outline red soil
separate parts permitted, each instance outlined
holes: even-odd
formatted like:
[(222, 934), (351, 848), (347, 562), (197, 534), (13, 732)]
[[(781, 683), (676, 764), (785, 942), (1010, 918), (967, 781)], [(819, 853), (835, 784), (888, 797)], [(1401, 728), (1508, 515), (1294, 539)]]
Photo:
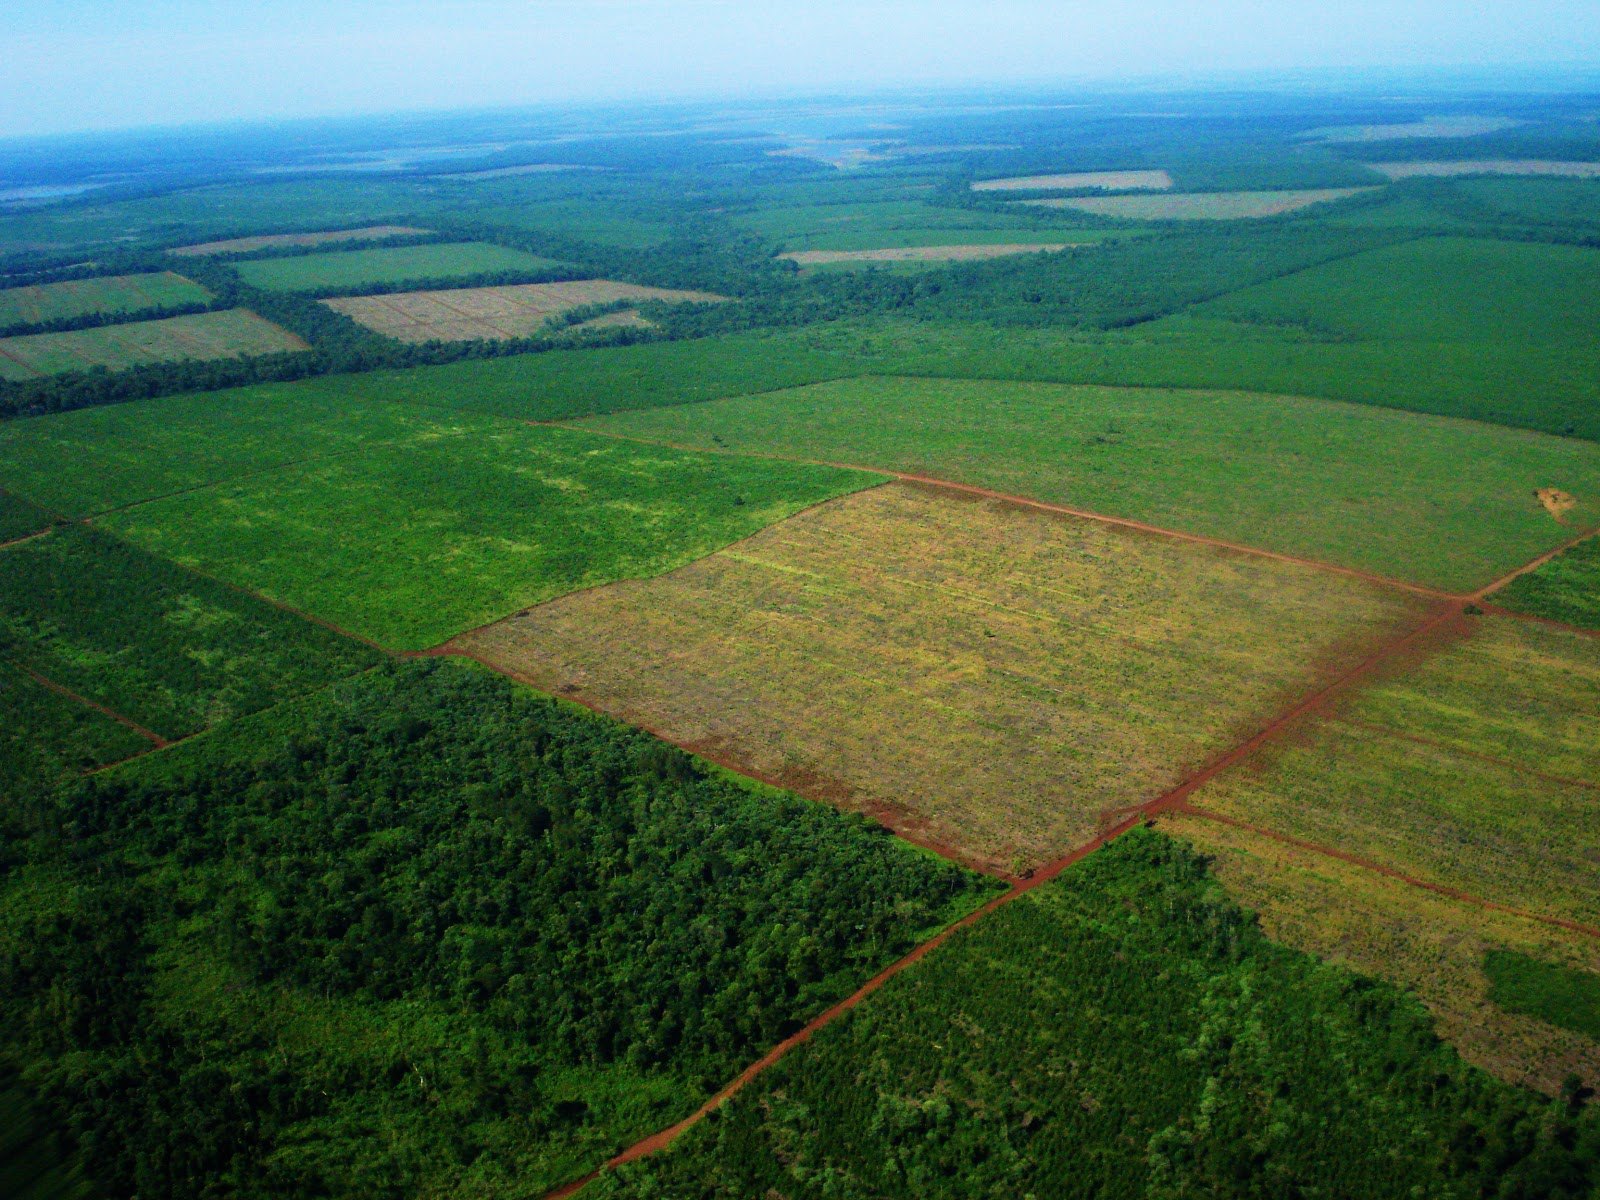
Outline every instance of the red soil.
[(162, 749), (172, 744), (170, 740), (138, 724), (129, 718), (46, 677), (20, 663), (15, 663), (16, 667), (34, 681), (49, 690), (66, 697), (101, 713), (150, 741), (156, 749)]

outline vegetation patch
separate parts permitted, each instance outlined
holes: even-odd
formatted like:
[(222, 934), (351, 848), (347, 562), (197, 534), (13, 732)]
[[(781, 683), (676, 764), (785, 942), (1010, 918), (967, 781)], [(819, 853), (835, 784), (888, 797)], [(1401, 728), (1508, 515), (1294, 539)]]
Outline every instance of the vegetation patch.
[(1052, 174), (979, 180), (971, 183), (971, 189), (976, 192), (1095, 189), (1109, 191), (1147, 189), (1171, 189), (1174, 185), (1172, 177), (1164, 170), (1127, 170), (1123, 171), (1099, 171)]
[(975, 261), (1021, 254), (1064, 250), (1077, 243), (1057, 242), (1053, 243), (1002, 243), (886, 248), (850, 251), (816, 250), (788, 252), (780, 256), (805, 267), (842, 264), (909, 263), (961, 261)]
[(211, 299), (211, 292), (172, 271), (102, 277), (0, 289), (0, 328), (17, 325), (40, 324), (94, 314), (126, 313), (135, 314), (142, 310), (170, 308), (187, 304), (203, 304)]
[(0, 827), (31, 797), (39, 797), (67, 777), (151, 750), (152, 742), (103, 713), (43, 685), (8, 662), (0, 661), (0, 801)]
[(309, 345), (296, 335), (245, 309), (231, 309), (156, 320), (131, 322), (95, 328), (0, 338), (0, 379), (20, 379), (71, 371), (87, 371), (99, 367), (114, 371), (143, 364), (189, 359), (207, 360), (307, 350)]
[(182, 256), (202, 256), (243, 253), (287, 247), (300, 247), (350, 241), (371, 241), (428, 234), (429, 230), (403, 225), (375, 225), (354, 229), (248, 236), (194, 244), (171, 249), (170, 253)]
[(951, 379), (866, 378), (841, 380), (790, 391), (619, 414), (594, 422), (597, 429), (680, 444), (866, 465), (952, 480), (1462, 590), (1486, 583), (1565, 539), (1569, 531), (1552, 521), (1533, 493), (1540, 486), (1557, 481), (1580, 501), (1568, 518), (1579, 524), (1600, 519), (1600, 448), (1587, 443), (1311, 400), (1217, 392), (1118, 389)]
[(1510, 1011), (1524, 1013), (1554, 1025), (1580, 1033), (1600, 1043), (1600, 969), (1578, 970), (1562, 964), (1547, 962), (1516, 951), (1496, 950), (1486, 956), (1484, 970), (1491, 983), (1491, 995), (1495, 1002)]
[(1513, 610), (1594, 630), (1600, 630), (1600, 539), (1591, 538), (1572, 547), (1534, 571), (1519, 577), (1493, 595), (1494, 602)]
[(820, 1199), (840, 1195), (935, 1200), (945, 1197), (1336, 1195), (1398, 1199), (1423, 1194), (1462, 1200), (1499, 1189), (1575, 1198), (1594, 1186), (1600, 1153), (1600, 1121), (1478, 1073), (1436, 1040), (1421, 1006), (1398, 990), (1270, 943), (1207, 875), (1199, 858), (1158, 834), (1136, 831), (968, 929), (776, 1064), (666, 1152), (605, 1175), (596, 1190), (601, 1197)]
[(0, 490), (0, 544), (36, 534), (50, 526), (55, 519), (53, 514), (41, 507), (19, 496)]
[(1585, 178), (1600, 177), (1600, 163), (1583, 161), (1571, 162), (1525, 159), (1481, 159), (1469, 160), (1387, 162), (1367, 164), (1369, 168), (1395, 180), (1418, 177), (1447, 177), (1485, 175), (1551, 176)]
[(1074, 209), (1100, 216), (1139, 221), (1223, 220), (1256, 219), (1281, 215), (1331, 201), (1344, 199), (1372, 190), (1365, 188), (1324, 188), (1314, 189), (1267, 191), (1144, 194), (1034, 199), (1016, 202), (1038, 207)]
[(1005, 870), (1035, 866), (1091, 838), (1101, 813), (1155, 798), (1314, 683), (1313, 662), (1331, 671), (1416, 611), (1411, 599), (1334, 575), (906, 485), (889, 485), (815, 509), (669, 575), (569, 596), (467, 636), (459, 645), (554, 692), (569, 694), (803, 792), (869, 813)]
[(498, 272), (535, 272), (560, 268), (560, 262), (518, 250), (480, 242), (457, 242), (363, 249), (240, 262), (234, 268), (242, 279), (251, 286), (280, 291), (320, 291), (402, 283), (426, 279), (448, 279)]

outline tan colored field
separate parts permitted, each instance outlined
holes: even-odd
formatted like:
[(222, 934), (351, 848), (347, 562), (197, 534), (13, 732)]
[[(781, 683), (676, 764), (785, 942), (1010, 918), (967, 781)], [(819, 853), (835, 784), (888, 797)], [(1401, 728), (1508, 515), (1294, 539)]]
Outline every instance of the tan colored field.
[(171, 249), (169, 253), (182, 256), (204, 256), (231, 253), (242, 253), (271, 248), (309, 246), (349, 241), (366, 241), (425, 234), (431, 231), (422, 228), (390, 225), (380, 225), (356, 229), (242, 237), (190, 245)]
[(1142, 189), (1168, 189), (1174, 186), (1174, 181), (1166, 170), (1124, 170), (1068, 173), (980, 180), (971, 185), (972, 191), (989, 192), (1031, 190), (1060, 190), (1092, 188), (1110, 191)]
[(1500, 131), (1523, 124), (1521, 120), (1500, 116), (1465, 116), (1431, 116), (1413, 122), (1324, 127), (1308, 131), (1300, 136), (1328, 142), (1355, 143), (1424, 138), (1466, 138)]
[(1323, 189), (1204, 193), (1143, 194), (1118, 196), (1030, 199), (1016, 202), (1039, 207), (1075, 209), (1103, 216), (1134, 220), (1225, 220), (1262, 218), (1279, 215), (1374, 190), (1370, 188), (1331, 188)]
[(711, 293), (650, 287), (608, 280), (584, 280), (566, 282), (428, 291), (330, 299), (322, 303), (381, 334), (408, 342), (514, 338), (535, 334), (551, 319), (573, 309), (621, 301), (720, 302), (729, 298)]
[(1506, 1012), (1492, 1002), (1483, 964), (1485, 950), (1501, 948), (1591, 971), (1600, 971), (1600, 940), (1452, 900), (1363, 869), (1215, 822), (1179, 814), (1161, 818), (1160, 828), (1189, 841), (1214, 860), (1213, 871), (1236, 901), (1258, 913), (1264, 930), (1272, 939), (1414, 991), (1436, 1018), (1440, 1035), (1455, 1045), (1465, 1058), (1507, 1080), (1554, 1092), (1570, 1072), (1600, 1079), (1600, 1046), (1580, 1035), (1527, 1016)]
[(1091, 838), (1104, 811), (1153, 799), (1303, 693), (1320, 672), (1349, 664), (1417, 611), (1415, 599), (1340, 576), (910, 484), (891, 484), (828, 503), (664, 577), (595, 589), (535, 608), (453, 642), (549, 691), (572, 696), (751, 773), (882, 819), (894, 829), (1001, 867), (1039, 864)]
[(1027, 253), (1059, 251), (1080, 243), (1058, 243), (977, 244), (889, 248), (853, 251), (815, 250), (787, 252), (779, 256), (805, 266), (845, 263), (948, 261), (974, 261)]
[(611, 169), (603, 166), (560, 163), (533, 163), (471, 171), (442, 174), (439, 178), (470, 181), (487, 180), (509, 177), (570, 172), (597, 172)]
[(22, 336), (0, 339), (0, 379), (17, 379), (104, 366), (112, 370), (148, 363), (187, 359), (206, 360), (310, 349), (301, 338), (243, 308), (147, 321), (136, 321), (90, 329)]
[(1494, 159), (1490, 160), (1393, 162), (1364, 164), (1370, 169), (1381, 173), (1393, 180), (1424, 176), (1433, 177), (1449, 177), (1487, 174), (1592, 178), (1600, 177), (1600, 162)]

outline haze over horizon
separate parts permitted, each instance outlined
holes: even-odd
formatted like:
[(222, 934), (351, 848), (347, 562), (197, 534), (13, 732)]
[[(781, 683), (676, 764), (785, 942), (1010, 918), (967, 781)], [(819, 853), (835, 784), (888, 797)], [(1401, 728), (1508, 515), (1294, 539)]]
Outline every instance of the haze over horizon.
[(1492, 10), (1449, 0), (1358, 1), (1336, 7), (1225, 0), (1202, 8), (1170, 0), (1065, 5), (1044, 0), (1000, 0), (981, 6), (942, 0), (856, 4), (827, 0), (802, 6), (760, 0), (546, 0), (532, 4), (482, 0), (448, 6), (356, 0), (330, 8), (298, 0), (275, 4), (153, 0), (135, 7), (104, 0), (13, 0), (6, 17), (11, 51), (0, 85), (0, 138), (206, 121), (275, 119), (542, 103), (689, 98), (752, 92), (974, 84), (1021, 85), (1224, 73), (1376, 68), (1593, 67), (1600, 63), (1600, 6), (1584, 0), (1527, 0)]

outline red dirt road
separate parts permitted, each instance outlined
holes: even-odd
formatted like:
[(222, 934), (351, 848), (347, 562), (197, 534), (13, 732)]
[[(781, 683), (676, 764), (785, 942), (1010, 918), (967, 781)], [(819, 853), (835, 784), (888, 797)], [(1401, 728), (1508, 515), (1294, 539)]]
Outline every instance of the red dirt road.
[(49, 690), (99, 712), (150, 741), (156, 749), (163, 749), (172, 744), (170, 740), (140, 725), (129, 718), (44, 676), (20, 663), (12, 663), (15, 667), (35, 682)]

